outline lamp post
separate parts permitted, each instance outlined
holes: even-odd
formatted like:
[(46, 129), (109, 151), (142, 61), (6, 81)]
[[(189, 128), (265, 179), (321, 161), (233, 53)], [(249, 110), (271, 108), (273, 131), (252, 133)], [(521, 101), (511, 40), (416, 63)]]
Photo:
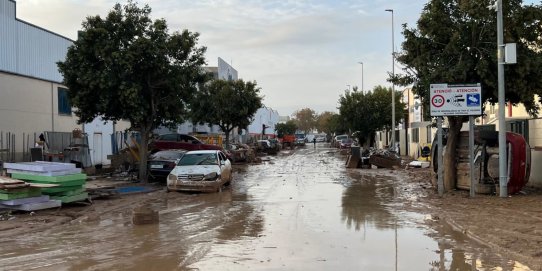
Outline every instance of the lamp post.
[[(391, 136), (391, 140), (390, 144), (393, 148), (394, 147), (395, 139), (395, 85), (392, 81), (392, 117)], [(391, 12), (392, 18), (392, 75), (394, 78), (395, 74), (394, 71), (395, 61), (394, 40), (394, 10), (392, 9), (387, 9), (384, 11)]]
[(364, 85), (363, 70), (363, 65), (364, 63), (360, 61), (360, 62), (357, 63), (361, 64), (362, 68), (362, 74), (361, 72), (362, 78), (362, 85), (361, 83), (362, 89), (361, 87), (362, 94), (364, 91)]

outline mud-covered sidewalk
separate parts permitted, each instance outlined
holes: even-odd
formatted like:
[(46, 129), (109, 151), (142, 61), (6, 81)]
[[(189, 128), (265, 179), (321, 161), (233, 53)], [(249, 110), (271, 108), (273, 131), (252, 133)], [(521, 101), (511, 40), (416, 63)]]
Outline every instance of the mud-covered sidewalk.
[(542, 270), (542, 189), (526, 187), (520, 194), (512, 195), (505, 199), (494, 195), (477, 195), (473, 198), (469, 197), (469, 191), (456, 190), (447, 193), (440, 198), (431, 184), (431, 169), (407, 169), (394, 171), (392, 174), (400, 173), (399, 180), (408, 182), (407, 186), (403, 188), (403, 194), (408, 195), (405, 199), (405, 208), (430, 215), (432, 219), (426, 221), (434, 228), (447, 227), (451, 226), (455, 230), (461, 232), (477, 242), (490, 248), (497, 254), (507, 255), (526, 265), (532, 270)]

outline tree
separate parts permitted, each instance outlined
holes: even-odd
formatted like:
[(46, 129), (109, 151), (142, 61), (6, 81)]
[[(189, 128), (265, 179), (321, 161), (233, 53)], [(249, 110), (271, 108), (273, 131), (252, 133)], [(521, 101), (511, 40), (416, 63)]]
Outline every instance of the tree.
[(202, 86), (191, 105), (191, 113), (193, 120), (201, 123), (204, 122), (218, 125), (225, 134), (226, 138), (226, 145), (229, 145), (229, 137), (232, 130), (236, 127), (240, 127), (245, 128), (250, 124), (257, 110), (263, 106), (262, 102), (262, 98), (259, 94), (260, 88), (258, 88), (256, 82), (246, 82), (240, 79), (231, 81), (218, 79), (212, 81), (208, 84)]
[(336, 113), (328, 111), (325, 111), (317, 116), (316, 121), (316, 128), (317, 128), (319, 132), (321, 132), (325, 133), (329, 135), (333, 132), (332, 128), (332, 124), (331, 122), (334, 115), (338, 115)]
[(307, 133), (316, 127), (316, 112), (313, 110), (309, 108), (305, 108), (294, 112), (293, 116), (295, 119), (295, 121), (299, 129), (304, 132)]
[[(497, 74), (497, 49), (496, 16), (495, 11), (488, 8), (494, 1), (486, 0), (459, 1), (455, 0), (431, 0), (424, 8), (414, 30), (403, 25), (403, 33), (405, 40), (402, 45), (403, 50), (396, 59), (405, 66), (403, 74), (390, 79), (401, 85), (408, 85), (414, 83), (413, 92), (421, 97), (425, 105), (429, 105), (429, 84), (446, 82), (452, 84), (481, 83), (483, 102), (498, 103)], [(503, 1), (504, 31), (505, 42), (516, 42), (518, 60), (516, 65), (506, 65), (505, 70), (506, 86), (506, 101), (513, 104), (522, 103), (533, 117), (540, 110), (536, 104), (535, 94), (542, 95), (542, 52), (540, 20), (542, 16), (542, 6), (538, 5), (522, 6), (522, 0)], [(456, 177), (455, 162), (455, 151), (447, 151), (444, 156), (444, 176), (445, 188), (448, 190), (454, 187)], [(466, 117), (448, 117), (449, 130), (448, 134), (447, 149), (456, 150), (459, 132)]]
[[(367, 93), (359, 92), (346, 92), (340, 98), (340, 117), (349, 129), (356, 132), (356, 137), (360, 143), (365, 143), (372, 146), (376, 131), (383, 129), (390, 130), (392, 116), (391, 97), (392, 89), (380, 86), (376, 86), (372, 91)], [(405, 109), (405, 105), (402, 101), (400, 92), (395, 92), (395, 116), (396, 122), (396, 126), (404, 115)]]
[(169, 33), (166, 21), (162, 19), (152, 21), (150, 17), (151, 9), (147, 4), (142, 9), (130, 0), (126, 5), (116, 4), (106, 17), (90, 16), (83, 23), (78, 39), (69, 47), (65, 61), (57, 63), (60, 72), (64, 77), (64, 84), (70, 89), (69, 96), (71, 104), (77, 107), (75, 113), (79, 118), (79, 123), (89, 123), (98, 116), (107, 121), (129, 120), (133, 129), (141, 134), (139, 177), (146, 182), (148, 145), (151, 133), (157, 126), (181, 122), (186, 114), (186, 106), (196, 89), (196, 85), (204, 79), (202, 67), (205, 62), (204, 57), (205, 47), (196, 47), (199, 34), (186, 31)]
[(279, 138), (281, 138), (285, 135), (291, 135), (295, 133), (298, 128), (296, 124), (293, 120), (290, 120), (285, 123), (277, 123), (275, 126), (275, 131), (276, 131)]

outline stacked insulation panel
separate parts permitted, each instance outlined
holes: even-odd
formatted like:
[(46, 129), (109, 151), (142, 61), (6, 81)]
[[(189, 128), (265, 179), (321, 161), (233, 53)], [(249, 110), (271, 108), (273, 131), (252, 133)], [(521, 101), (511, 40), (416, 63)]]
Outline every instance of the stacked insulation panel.
[(22, 181), (0, 176), (0, 208), (5, 209), (29, 211), (32, 211), (57, 207), (61, 206), (61, 201), (51, 199), (46, 195), (41, 194), (42, 185), (35, 185)]
[(85, 185), (87, 177), (86, 174), (81, 173), (81, 169), (70, 163), (62, 163), (35, 161), (37, 162), (17, 163), (5, 163), (4, 166), (13, 179), (17, 179), (36, 184), (44, 184), (57, 185), (53, 187), (42, 188), (42, 194), (47, 195), (52, 199), (59, 200), (63, 203), (68, 203), (88, 200), (88, 194), (85, 190)]

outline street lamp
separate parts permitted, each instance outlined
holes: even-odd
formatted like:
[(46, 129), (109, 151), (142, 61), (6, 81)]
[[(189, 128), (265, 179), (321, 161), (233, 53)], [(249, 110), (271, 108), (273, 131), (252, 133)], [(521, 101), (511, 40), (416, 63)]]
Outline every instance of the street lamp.
[[(394, 148), (395, 134), (395, 85), (392, 81), (392, 124), (391, 128), (392, 132), (390, 145)], [(392, 18), (392, 74), (393, 78), (395, 76), (394, 69), (395, 63), (394, 38), (394, 10), (392, 9), (387, 9), (384, 11), (391, 12)]]
[(359, 61), (361, 62), (357, 62), (362, 65), (362, 85), (361, 83), (362, 89), (361, 90), (363, 94), (364, 90), (364, 86), (363, 71), (363, 62)]

